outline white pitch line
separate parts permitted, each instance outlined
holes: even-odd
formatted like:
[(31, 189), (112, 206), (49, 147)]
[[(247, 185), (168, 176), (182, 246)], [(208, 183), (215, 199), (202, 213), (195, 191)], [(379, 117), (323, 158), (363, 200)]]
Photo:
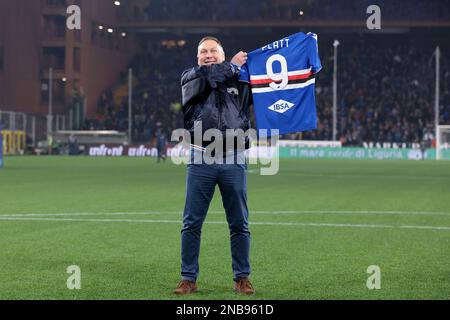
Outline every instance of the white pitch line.
[[(450, 227), (442, 226), (439, 227), (435, 226), (423, 226), (401, 225), (398, 226), (394, 225), (381, 225), (359, 224), (343, 224), (321, 223), (308, 223), (286, 222), (251, 222), (250, 225), (288, 226), (322, 227), (347, 228), (372, 228), (393, 229), (397, 228), (404, 229), (438, 230), (450, 231)], [(153, 220), (131, 219), (92, 219), (70, 218), (35, 218), (27, 217), (29, 218), (21, 217), (0, 217), (0, 221), (50, 221), (83, 222), (116, 222), (139, 223), (161, 223), (182, 224), (182, 221), (172, 220)], [(218, 224), (225, 225), (228, 223), (224, 221), (205, 221), (204, 224)]]
[(150, 222), (157, 223), (174, 223), (181, 224), (181, 221), (175, 220), (151, 220), (129, 219), (94, 219), (72, 218), (44, 218), (22, 217), (6, 217), (0, 216), (0, 220), (9, 221), (63, 221), (86, 222), (141, 222), (146, 223)]
[[(281, 171), (276, 174), (278, 175), (301, 176), (309, 177), (313, 177), (336, 178), (351, 178), (355, 177), (362, 178), (360, 177), (377, 178), (383, 178), (406, 179), (412, 179), (419, 180), (424, 179), (441, 180), (448, 179), (447, 177), (439, 176), (427, 176), (419, 175), (421, 176), (403, 175), (391, 175), (369, 174), (353, 174), (349, 173), (345, 174), (339, 173), (338, 174), (334, 173), (325, 173), (327, 174), (319, 173), (306, 173), (295, 171)], [(250, 169), (246, 171), (251, 174), (259, 174), (261, 170), (257, 169)]]
[(159, 215), (166, 214), (175, 215), (173, 214), (179, 215), (183, 213), (180, 211), (169, 211), (165, 212), (161, 211), (149, 211), (147, 212), (96, 212), (62, 213), (34, 213), (12, 214), (5, 214), (7, 215), (0, 214), (0, 217), (30, 217), (63, 216), (110, 216), (131, 215)]
[[(250, 210), (250, 215), (254, 214), (259, 215), (269, 215), (292, 214), (342, 214), (383, 215), (433, 215), (450, 216), (450, 212), (417, 211), (371, 211), (363, 210), (359, 211), (345, 210), (340, 211), (322, 210), (278, 210), (266, 211)], [(145, 211), (143, 212), (97, 212), (51, 213), (31, 213), (9, 214), (0, 214), (0, 217), (24, 217), (69, 216), (105, 216), (138, 215), (182, 215), (183, 211)], [(225, 214), (224, 211), (211, 210), (207, 214)]]
[(263, 214), (374, 214), (397, 215), (450, 215), (450, 212), (443, 212), (421, 211), (371, 211), (363, 210), (359, 211), (345, 210), (340, 211), (322, 210), (308, 210), (278, 211), (250, 211), (250, 213)]
[(440, 180), (449, 179), (444, 176), (427, 176), (419, 175), (421, 176), (405, 175), (388, 175), (372, 174), (374, 175), (368, 174), (350, 174), (352, 173), (344, 174), (337, 174), (329, 173), (325, 174), (317, 173), (318, 174), (312, 173), (308, 173), (294, 172), (296, 171), (290, 172), (282, 171), (278, 173), (278, 175), (301, 176), (314, 177), (337, 178), (349, 178), (358, 177), (379, 178), (383, 178), (406, 179), (411, 179), (420, 180), (425, 179)]

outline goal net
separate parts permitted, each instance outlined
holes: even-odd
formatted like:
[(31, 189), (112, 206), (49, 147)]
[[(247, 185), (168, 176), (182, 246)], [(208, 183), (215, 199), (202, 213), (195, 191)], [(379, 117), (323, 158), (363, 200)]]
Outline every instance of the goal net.
[(442, 126), (437, 126), (436, 135), (436, 160), (450, 159), (450, 125), (440, 125)]

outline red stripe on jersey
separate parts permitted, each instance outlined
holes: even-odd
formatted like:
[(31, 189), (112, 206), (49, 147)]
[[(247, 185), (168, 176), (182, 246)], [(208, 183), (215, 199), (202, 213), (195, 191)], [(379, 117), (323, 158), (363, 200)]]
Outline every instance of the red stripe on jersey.
[[(314, 73), (311, 72), (309, 72), (304, 74), (298, 75), (289, 76), (288, 79), (288, 80), (292, 80), (305, 79), (309, 77)], [(251, 80), (251, 82), (249, 82), (253, 85), (262, 84), (267, 84), (273, 82), (274, 82), (274, 80), (270, 79), (271, 78), (267, 78), (265, 79)], [(282, 81), (280, 80), (279, 81), (275, 81), (276, 82), (274, 83), (279, 83)]]
[(289, 76), (289, 80), (292, 80), (305, 79), (309, 77), (313, 74), (312, 72), (308, 72), (308, 73), (300, 75)]

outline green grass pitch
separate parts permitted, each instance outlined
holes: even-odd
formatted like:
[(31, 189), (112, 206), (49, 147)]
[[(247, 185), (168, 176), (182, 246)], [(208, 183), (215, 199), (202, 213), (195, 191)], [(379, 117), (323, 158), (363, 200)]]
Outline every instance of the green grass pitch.
[[(6, 157), (4, 168), (0, 170), (0, 299), (339, 299), (450, 299), (450, 162), (420, 161), (281, 160), (279, 175), (261, 176), (254, 165), (248, 174), (248, 197), (250, 214), (252, 281), (257, 292), (254, 297), (243, 297), (233, 293), (229, 236), (218, 188), (203, 229), (200, 260), (199, 293), (178, 298), (171, 293), (179, 280), (180, 262), (180, 232), (185, 193), (185, 166), (176, 166), (169, 162), (158, 164), (150, 158), (26, 157)], [(72, 264), (81, 268), (81, 290), (68, 290), (66, 284), (69, 275), (65, 271)], [(368, 277), (367, 268), (372, 265), (379, 266), (381, 271), (381, 289), (369, 290), (366, 285)]]

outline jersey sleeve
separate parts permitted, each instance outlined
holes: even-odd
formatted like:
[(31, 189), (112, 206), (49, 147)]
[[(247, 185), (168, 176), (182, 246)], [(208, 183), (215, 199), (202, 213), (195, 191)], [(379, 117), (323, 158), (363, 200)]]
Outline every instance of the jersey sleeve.
[(311, 68), (312, 73), (318, 73), (322, 68), (321, 62), (319, 57), (318, 48), (318, 39), (317, 34), (312, 33), (308, 33), (309, 38), (308, 41), (308, 50), (307, 48), (308, 56), (308, 63)]
[(248, 66), (248, 64), (247, 63), (242, 66), (241, 65), (239, 76), (239, 81), (243, 82), (250, 83), (250, 76)]

